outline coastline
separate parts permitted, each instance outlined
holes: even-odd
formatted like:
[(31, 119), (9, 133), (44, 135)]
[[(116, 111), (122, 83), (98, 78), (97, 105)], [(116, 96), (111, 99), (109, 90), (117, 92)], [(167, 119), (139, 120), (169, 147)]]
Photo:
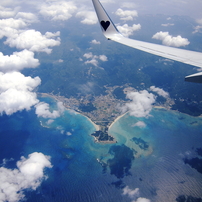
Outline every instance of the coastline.
[(112, 122), (108, 128), (108, 132), (116, 121), (117, 122), (120, 118), (121, 118), (127, 114), (128, 112), (125, 113), (119, 116)]
[[(79, 112), (74, 110), (74, 112), (81, 115), (85, 117), (91, 122), (94, 127), (95, 127), (96, 131), (99, 131), (100, 130), (100, 126), (94, 123), (90, 118), (83, 114)], [(41, 93), (39, 94), (43, 97), (50, 97), (60, 102), (62, 102), (57, 98), (58, 97), (47, 93)], [(66, 110), (73, 110), (68, 108), (67, 108), (63, 103), (63, 107), (64, 106)]]

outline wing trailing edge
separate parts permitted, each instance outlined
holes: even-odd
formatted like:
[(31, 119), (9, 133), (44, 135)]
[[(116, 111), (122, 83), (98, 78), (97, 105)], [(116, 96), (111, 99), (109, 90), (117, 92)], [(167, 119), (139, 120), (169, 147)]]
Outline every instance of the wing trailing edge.
[[(193, 51), (187, 50), (156, 44), (141, 41), (128, 38), (124, 37), (118, 30), (101, 4), (99, 0), (92, 0), (98, 19), (103, 33), (106, 38), (122, 44), (133, 48), (159, 56), (163, 57), (180, 62), (198, 67), (202, 68), (202, 53)], [(187, 76), (185, 80), (186, 81), (190, 80), (188, 81), (194, 80), (192, 81), (193, 83), (196, 78), (197, 83), (200, 79), (202, 84), (202, 76), (198, 77), (193, 76), (191, 80), (190, 78), (192, 77)], [(192, 76), (194, 75), (189, 75)]]

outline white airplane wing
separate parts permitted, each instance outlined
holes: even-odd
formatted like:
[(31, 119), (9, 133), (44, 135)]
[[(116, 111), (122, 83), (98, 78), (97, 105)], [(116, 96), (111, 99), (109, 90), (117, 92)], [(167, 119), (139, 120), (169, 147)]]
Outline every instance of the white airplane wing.
[[(99, 1), (100, 0), (92, 0), (92, 1), (94, 5), (101, 28), (103, 33), (106, 38), (114, 41), (128, 46), (134, 48), (150, 53), (156, 55), (187, 64), (195, 66), (200, 67), (202, 68), (202, 53), (200, 52), (191, 51), (172, 47), (145, 42), (128, 38), (124, 37), (118, 30), (112, 21), (103, 7)], [(188, 76), (184, 79), (187, 81), (194, 82), (198, 82), (202, 83), (202, 72), (197, 75), (197, 80), (195, 74), (193, 75)]]

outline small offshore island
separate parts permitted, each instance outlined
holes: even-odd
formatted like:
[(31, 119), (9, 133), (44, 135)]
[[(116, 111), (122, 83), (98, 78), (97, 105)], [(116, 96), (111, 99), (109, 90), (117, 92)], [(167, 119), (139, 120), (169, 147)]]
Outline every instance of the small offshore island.
[[(44, 96), (49, 96), (63, 103), (63, 104), (67, 109), (71, 109), (85, 116), (95, 125), (96, 131), (91, 135), (95, 138), (95, 142), (107, 144), (111, 144), (116, 143), (115, 138), (109, 134), (109, 130), (112, 125), (120, 118), (125, 115), (121, 112), (119, 107), (123, 105), (128, 102), (125, 98), (127, 92), (136, 90), (127, 84), (123, 86), (119, 86), (109, 87), (105, 86), (106, 91), (106, 95), (95, 96), (91, 94), (83, 95), (77, 95), (77, 97), (73, 97), (67, 98), (63, 96), (43, 93), (38, 94), (43, 97)], [(170, 106), (171, 102), (166, 102), (165, 106)]]

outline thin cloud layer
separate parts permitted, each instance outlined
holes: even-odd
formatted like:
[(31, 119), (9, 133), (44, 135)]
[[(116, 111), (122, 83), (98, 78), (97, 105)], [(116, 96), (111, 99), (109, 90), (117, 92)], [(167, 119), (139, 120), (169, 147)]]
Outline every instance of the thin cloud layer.
[(50, 157), (43, 154), (41, 153), (35, 152), (31, 154), (30, 154), (27, 159), (25, 157), (21, 157), (21, 160), (17, 162), (17, 169), (13, 169), (13, 170), (5, 168), (6, 167), (0, 167), (0, 201), (4, 201), (15, 202), (22, 200), (24, 197), (23, 191), (26, 189), (30, 189), (35, 190), (41, 183), (42, 181), (48, 177), (44, 175), (44, 169), (47, 168), (51, 168), (52, 166), (50, 161)]
[(18, 12), (16, 16), (14, 17), (18, 19), (23, 19), (23, 21), (30, 24), (33, 23), (39, 22), (38, 18), (35, 14), (28, 12)]
[(136, 31), (140, 29), (141, 29), (141, 25), (139, 24), (135, 25), (137, 24), (133, 24), (132, 26), (127, 25), (129, 24), (125, 24), (122, 26), (117, 26), (118, 30), (126, 37), (131, 36), (129, 35), (133, 35), (134, 31)]
[(132, 125), (132, 127), (138, 127), (142, 128), (146, 127), (146, 124), (142, 121), (138, 121), (138, 122)]
[(167, 99), (168, 97), (169, 99), (169, 93), (168, 93), (162, 89), (159, 88), (154, 86), (152, 86), (151, 85), (150, 90), (157, 93), (158, 95), (163, 97)]
[(163, 42), (161, 43), (167, 46), (179, 47), (188, 45), (190, 43), (187, 38), (183, 38), (179, 35), (176, 37), (171, 36), (173, 35), (169, 35), (169, 32), (165, 32), (159, 31), (161, 32), (158, 32), (154, 35), (151, 37), (154, 39), (160, 40)]
[(136, 17), (138, 17), (138, 14), (136, 10), (123, 10), (120, 8), (114, 13), (119, 16), (121, 20), (127, 21), (132, 20)]
[(57, 104), (57, 108), (59, 109), (50, 111), (50, 107), (49, 104), (42, 102), (41, 102), (39, 103), (35, 106), (36, 110), (36, 113), (38, 117), (49, 118), (54, 119), (60, 117), (63, 113), (65, 109), (62, 103), (63, 102), (58, 102)]
[(14, 17), (16, 13), (16, 10), (14, 9), (8, 8), (2, 7), (4, 6), (0, 6), (0, 18), (7, 18)]
[(37, 96), (35, 92), (33, 92), (35, 88), (39, 85), (40, 85), (41, 81), (39, 77), (32, 78), (30, 77), (26, 77), (22, 74), (19, 72), (13, 72), (5, 73), (5, 74), (0, 72), (0, 114), (6, 113), (4, 114), (10, 115), (18, 111), (26, 110), (30, 110), (31, 106), (32, 106), (38, 103), (38, 101)]

